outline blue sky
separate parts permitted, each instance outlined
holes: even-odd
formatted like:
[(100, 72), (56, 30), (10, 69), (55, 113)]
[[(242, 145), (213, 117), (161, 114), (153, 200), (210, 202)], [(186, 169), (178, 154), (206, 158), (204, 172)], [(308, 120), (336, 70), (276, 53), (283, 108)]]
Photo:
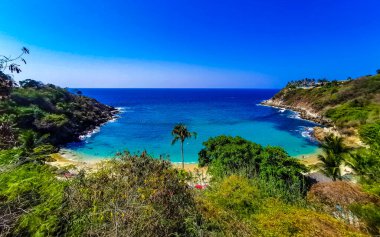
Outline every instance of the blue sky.
[(294, 0), (236, 1), (172, 0), (165, 1), (67, 0), (48, 1), (44, 0), (13, 0), (1, 2), (2, 13), (0, 15), (0, 53), (8, 55), (16, 54), (21, 46), (25, 45), (31, 49), (31, 54), (22, 74), (16, 76), (16, 79), (31, 78), (70, 87), (229, 87), (281, 88), (287, 81), (306, 77), (341, 79), (374, 73), (380, 66), (380, 21), (377, 13), (380, 8), (380, 0), (333, 0), (320, 0), (308, 1)]

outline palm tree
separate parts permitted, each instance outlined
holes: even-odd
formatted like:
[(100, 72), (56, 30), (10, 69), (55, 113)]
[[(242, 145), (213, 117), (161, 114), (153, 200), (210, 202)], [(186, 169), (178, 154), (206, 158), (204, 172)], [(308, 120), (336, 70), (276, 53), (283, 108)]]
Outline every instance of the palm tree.
[(346, 161), (348, 166), (350, 166), (356, 175), (360, 177), (362, 179), (368, 181), (375, 180), (379, 179), (378, 174), (380, 170), (380, 162), (379, 158), (380, 156), (379, 152), (377, 152), (373, 150), (368, 150), (364, 148), (361, 149), (356, 151), (356, 153), (350, 154), (350, 158)]
[(189, 138), (193, 137), (196, 138), (197, 134), (194, 132), (189, 132), (185, 124), (179, 123), (180, 124), (176, 124), (171, 132), (173, 137), (172, 144), (173, 145), (178, 141), (182, 142), (181, 143), (181, 149), (182, 165), (182, 169), (184, 169), (184, 157), (183, 144), (186, 139)]
[(324, 139), (324, 140), (321, 145), (322, 150), (326, 152), (331, 152), (335, 155), (342, 156), (340, 155), (346, 154), (349, 150), (343, 143), (343, 138), (338, 136), (332, 135), (334, 134), (328, 134)]
[(324, 154), (318, 155), (319, 163), (314, 166), (316, 168), (327, 176), (332, 178), (334, 182), (337, 179), (341, 180), (342, 178), (340, 167), (345, 163), (344, 155), (348, 153), (349, 149), (343, 144), (343, 138), (331, 134), (326, 136), (324, 140), (321, 145)]
[(334, 155), (331, 151), (329, 152), (323, 152), (326, 154), (322, 154), (318, 155), (318, 160), (321, 162), (313, 166), (316, 168), (321, 172), (327, 176), (332, 178), (333, 181), (336, 181), (337, 179), (341, 180), (342, 179), (341, 170), (340, 168), (344, 161), (341, 156), (338, 156)]

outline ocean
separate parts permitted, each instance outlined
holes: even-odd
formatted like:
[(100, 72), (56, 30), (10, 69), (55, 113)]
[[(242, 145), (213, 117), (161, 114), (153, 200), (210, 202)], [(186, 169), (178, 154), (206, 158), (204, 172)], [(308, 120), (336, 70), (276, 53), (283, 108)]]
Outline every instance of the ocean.
[(120, 113), (118, 118), (103, 125), (77, 142), (68, 144), (66, 149), (84, 159), (106, 159), (114, 157), (117, 152), (128, 150), (132, 153), (146, 151), (154, 157), (164, 156), (169, 158), (172, 162), (180, 162), (180, 144), (171, 145), (172, 138), (171, 131), (176, 123), (183, 123), (187, 125), (189, 130), (197, 133), (197, 138), (186, 140), (184, 145), (185, 163), (197, 163), (198, 153), (202, 148), (202, 143), (211, 137), (222, 135), (240, 136), (250, 141), (264, 145), (281, 146), (292, 156), (299, 156), (314, 153), (318, 150), (318, 143), (311, 137), (312, 129), (316, 124), (299, 118), (298, 114), (294, 112), (260, 105), (261, 101), (271, 98), (279, 90), (265, 89), (79, 89), (85, 95), (96, 99), (101, 102), (118, 108)]

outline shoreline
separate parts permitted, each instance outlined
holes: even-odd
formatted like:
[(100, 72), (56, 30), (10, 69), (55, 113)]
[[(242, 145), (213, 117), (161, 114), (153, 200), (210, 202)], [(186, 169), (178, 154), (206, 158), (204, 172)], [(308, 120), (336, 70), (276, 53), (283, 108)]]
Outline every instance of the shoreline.
[[(81, 157), (67, 150), (66, 150), (55, 153), (50, 156), (56, 161), (46, 162), (50, 165), (60, 168), (71, 166), (75, 166), (75, 168), (80, 170), (83, 169), (91, 172), (96, 171), (99, 165), (103, 162), (110, 160), (110, 158), (96, 158), (92, 159)], [(313, 165), (319, 162), (317, 157), (320, 153), (320, 149), (314, 153), (295, 156), (291, 156), (295, 159), (299, 160), (303, 164), (307, 166)], [(199, 167), (197, 162), (193, 163), (184, 163), (184, 170), (188, 172), (194, 173), (198, 172), (205, 173), (207, 172), (207, 167)], [(174, 168), (181, 169), (182, 163), (178, 162), (170, 162)]]
[(354, 135), (347, 135), (338, 130), (335, 125), (316, 112), (309, 111), (307, 108), (284, 105), (281, 100), (275, 100), (271, 99), (265, 100), (259, 103), (264, 106), (267, 106), (278, 109), (283, 109), (292, 111), (298, 114), (300, 118), (310, 122), (316, 123), (316, 125), (313, 129), (313, 136), (319, 143), (329, 134), (334, 134), (335, 136), (339, 136), (343, 138), (346, 146), (355, 148), (359, 147), (363, 147), (364, 145), (359, 136), (355, 130), (353, 131)]
[[(92, 159), (88, 157), (86, 158), (82, 156), (74, 154), (68, 150), (64, 149), (64, 150), (57, 153), (52, 154), (51, 157), (56, 161), (50, 162), (46, 162), (49, 164), (61, 168), (74, 165), (78, 169), (83, 169), (89, 171), (96, 171), (98, 165), (102, 163), (112, 159), (107, 157), (102, 158), (100, 157), (94, 158)], [(184, 163), (184, 169), (189, 172), (195, 172), (199, 171), (203, 173), (203, 172), (207, 171), (207, 167), (198, 167), (198, 162), (194, 162), (190, 163)], [(170, 162), (174, 167), (180, 169), (183, 163), (177, 162)]]
[(104, 125), (111, 122), (114, 122), (119, 118), (121, 117), (118, 115), (122, 113), (122, 110), (120, 108), (116, 108), (111, 106), (113, 108), (111, 111), (111, 115), (108, 120), (102, 123), (101, 123), (90, 129), (88, 129), (84, 131), (80, 134), (79, 135), (77, 139), (79, 140), (77, 141), (82, 141), (87, 138), (88, 138), (99, 132), (100, 132), (100, 128)]
[(317, 124), (321, 126), (332, 127), (334, 127), (333, 126), (330, 121), (328, 121), (322, 116), (317, 113), (312, 112), (310, 111), (305, 108), (296, 107), (282, 104), (280, 101), (276, 102), (271, 98), (272, 99), (265, 100), (259, 103), (262, 105), (267, 106), (278, 109), (284, 109), (292, 111), (298, 114), (299, 114), (300, 118)]

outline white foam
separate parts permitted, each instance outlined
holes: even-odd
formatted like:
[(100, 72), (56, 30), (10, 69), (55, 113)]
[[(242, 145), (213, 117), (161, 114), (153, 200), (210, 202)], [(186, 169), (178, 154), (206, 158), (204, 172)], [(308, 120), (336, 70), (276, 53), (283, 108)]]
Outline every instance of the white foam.
[(120, 113), (134, 112), (131, 107), (116, 107), (116, 108), (119, 112)]
[(303, 120), (300, 115), (300, 113), (293, 111), (292, 112), (288, 117), (289, 118)]
[(96, 128), (86, 134), (79, 136), (79, 139), (83, 141), (84, 140), (91, 137), (93, 135), (99, 132), (100, 132), (100, 127), (96, 127)]
[(313, 141), (315, 141), (315, 139), (313, 135), (314, 132), (314, 128), (312, 127), (308, 127), (300, 126), (300, 132), (302, 137), (307, 138)]

